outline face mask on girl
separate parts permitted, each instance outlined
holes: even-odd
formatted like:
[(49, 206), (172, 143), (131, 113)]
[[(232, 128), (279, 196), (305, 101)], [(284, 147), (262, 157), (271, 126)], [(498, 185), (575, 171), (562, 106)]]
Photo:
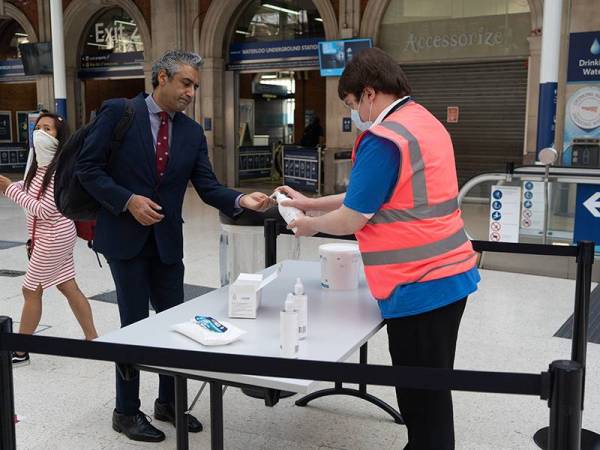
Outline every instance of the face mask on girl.
[(49, 165), (55, 155), (59, 142), (57, 139), (41, 129), (33, 131), (33, 143), (38, 167), (44, 167)]
[(371, 103), (369, 110), (369, 116), (367, 121), (362, 121), (359, 114), (360, 104), (361, 104), (364, 93), (363, 93), (360, 98), (358, 106), (356, 110), (354, 109), (351, 110), (351, 118), (355, 125), (359, 130), (364, 131), (368, 129), (372, 126), (371, 115), (372, 108), (373, 104)]

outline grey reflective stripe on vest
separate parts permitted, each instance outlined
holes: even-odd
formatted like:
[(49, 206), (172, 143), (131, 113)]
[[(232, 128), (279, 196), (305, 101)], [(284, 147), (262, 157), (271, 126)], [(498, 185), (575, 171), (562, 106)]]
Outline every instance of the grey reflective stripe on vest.
[(380, 210), (370, 219), (369, 223), (374, 224), (382, 224), (398, 222), (406, 222), (416, 220), (443, 217), (451, 214), (458, 209), (458, 203), (457, 198), (453, 198), (444, 202), (430, 206), (422, 206), (414, 208), (401, 210), (397, 209), (392, 209)]
[(407, 248), (398, 250), (393, 250), (366, 252), (362, 253), (363, 264), (367, 266), (374, 265), (381, 265), (405, 263), (423, 260), (444, 254), (461, 246), (468, 241), (468, 239), (462, 227), (458, 232), (442, 240), (416, 247)]
[(428, 200), (424, 169), (424, 164), (421, 151), (420, 146), (416, 138), (402, 125), (396, 122), (390, 121), (384, 121), (379, 125), (396, 133), (404, 138), (408, 142), (408, 146), (411, 164), (411, 168), (412, 172), (411, 177), (413, 192), (414, 207), (424, 206), (428, 205)]

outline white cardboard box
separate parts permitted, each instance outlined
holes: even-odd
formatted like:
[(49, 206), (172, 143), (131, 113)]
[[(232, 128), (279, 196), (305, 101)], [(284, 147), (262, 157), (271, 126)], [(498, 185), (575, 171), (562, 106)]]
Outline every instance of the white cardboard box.
[(235, 281), (229, 286), (228, 307), (228, 314), (230, 318), (256, 318), (258, 310), (260, 306), (263, 288), (277, 277), (282, 267), (280, 267), (267, 277), (263, 279), (263, 274), (255, 274), (241, 273)]

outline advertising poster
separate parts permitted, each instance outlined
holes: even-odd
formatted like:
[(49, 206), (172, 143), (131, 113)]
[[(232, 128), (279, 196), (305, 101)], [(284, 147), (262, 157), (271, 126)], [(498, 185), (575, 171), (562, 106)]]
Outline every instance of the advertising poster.
[(11, 111), (0, 111), (0, 142), (4, 143), (8, 143), (12, 142), (12, 128)]
[(570, 33), (569, 60), (566, 93), (566, 108), (563, 147), (563, 165), (578, 167), (600, 167), (600, 41), (600, 31), (596, 32)]

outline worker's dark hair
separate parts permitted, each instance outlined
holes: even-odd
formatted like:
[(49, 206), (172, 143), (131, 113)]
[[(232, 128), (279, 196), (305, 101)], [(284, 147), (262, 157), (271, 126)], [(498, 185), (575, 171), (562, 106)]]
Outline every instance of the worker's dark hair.
[(399, 64), (388, 54), (378, 48), (370, 48), (359, 51), (347, 65), (339, 81), (338, 88), (338, 95), (342, 100), (349, 94), (353, 94), (358, 100), (361, 96), (366, 87), (371, 87), (377, 92), (396, 95), (400, 98), (410, 94), (411, 90), (406, 77)]

